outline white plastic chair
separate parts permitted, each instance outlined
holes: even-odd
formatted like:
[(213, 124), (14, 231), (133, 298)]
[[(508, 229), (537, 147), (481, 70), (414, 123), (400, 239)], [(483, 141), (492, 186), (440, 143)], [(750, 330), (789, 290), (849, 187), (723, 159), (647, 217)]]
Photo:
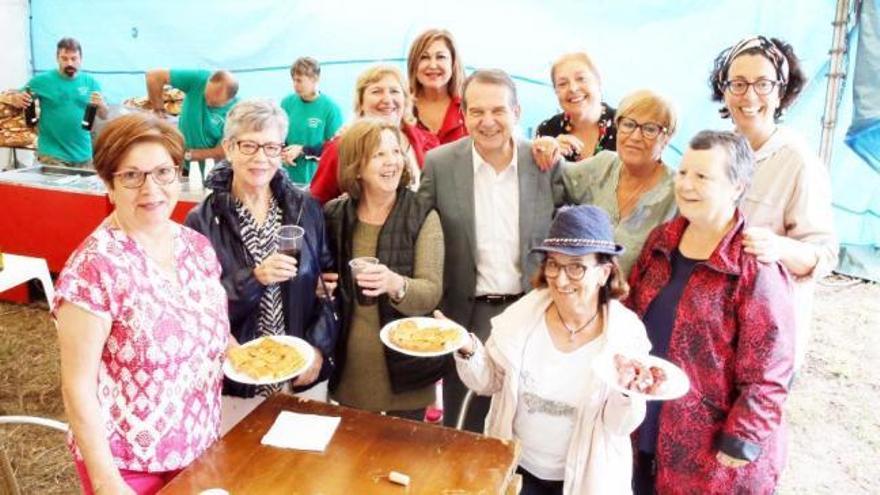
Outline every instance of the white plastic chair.
[[(68, 424), (55, 420), (45, 418), (29, 416), (0, 416), (0, 425), (6, 424), (19, 425), (33, 425), (46, 427), (66, 433), (68, 430)], [(20, 495), (21, 491), (15, 479), (11, 467), (4, 451), (0, 450), (0, 495)]]
[(45, 259), (4, 253), (4, 268), (0, 273), (0, 292), (2, 292), (33, 279), (39, 279), (42, 285), (49, 305), (49, 310), (52, 311), (52, 304), (54, 297), (54, 287), (47, 264)]

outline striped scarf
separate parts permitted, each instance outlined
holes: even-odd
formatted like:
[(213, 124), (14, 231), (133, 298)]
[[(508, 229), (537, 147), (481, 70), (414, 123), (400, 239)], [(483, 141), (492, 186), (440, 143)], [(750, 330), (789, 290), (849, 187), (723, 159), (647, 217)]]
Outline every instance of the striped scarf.
[[(249, 210), (236, 197), (235, 202), (235, 210), (241, 225), (241, 234), (244, 246), (254, 261), (254, 266), (258, 265), (266, 258), (275, 252), (277, 248), (277, 233), (281, 224), (281, 212), (274, 198), (271, 197), (266, 218), (262, 224), (258, 223)], [(270, 284), (265, 287), (259, 303), (259, 317), (257, 327), (257, 335), (261, 337), (285, 334), (283, 309), (280, 284)], [(257, 394), (268, 396), (281, 390), (281, 384), (258, 386)]]

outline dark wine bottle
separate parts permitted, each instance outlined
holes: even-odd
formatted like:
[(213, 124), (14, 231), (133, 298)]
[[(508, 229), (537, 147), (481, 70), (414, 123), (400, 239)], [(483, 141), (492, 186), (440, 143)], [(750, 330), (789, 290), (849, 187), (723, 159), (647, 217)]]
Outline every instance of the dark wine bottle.
[(91, 103), (87, 105), (81, 124), (84, 130), (91, 130), (93, 126), (97, 110), (97, 105)]
[(31, 99), (30, 104), (26, 107), (25, 112), (25, 124), (29, 127), (35, 127), (39, 121), (39, 117), (37, 111), (37, 99), (31, 91), (29, 87), (25, 91), (30, 95)]

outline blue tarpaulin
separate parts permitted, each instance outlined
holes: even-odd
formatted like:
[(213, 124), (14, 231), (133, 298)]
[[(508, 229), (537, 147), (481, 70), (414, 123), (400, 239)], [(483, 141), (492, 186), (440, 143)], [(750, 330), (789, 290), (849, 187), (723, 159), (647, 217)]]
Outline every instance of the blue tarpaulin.
[[(595, 59), (602, 73), (605, 100), (614, 107), (624, 94), (645, 87), (667, 95), (679, 105), (680, 125), (665, 158), (675, 166), (686, 141), (701, 128), (730, 129), (731, 123), (718, 117), (718, 105), (711, 102), (707, 79), (716, 53), (748, 34), (758, 33), (781, 38), (793, 44), (811, 81), (797, 105), (786, 115), (786, 123), (804, 133), (818, 149), (835, 4), (833, 0), (788, 0), (648, 1), (575, 0), (395, 1), (364, 1), (194, 0), (188, 1), (32, 0), (33, 63), (36, 71), (54, 70), (55, 41), (64, 36), (73, 36), (84, 44), (84, 69), (95, 73), (111, 102), (145, 94), (143, 71), (156, 67), (232, 69), (240, 79), (242, 97), (261, 96), (279, 99), (292, 90), (288, 69), (295, 58), (308, 54), (323, 62), (321, 88), (351, 115), (352, 90), (358, 73), (371, 64), (388, 61), (403, 68), (410, 42), (426, 27), (444, 27), (454, 32), (466, 67), (499, 67), (516, 76), (522, 109), (521, 130), (529, 135), (541, 120), (559, 111), (549, 80), (550, 63), (562, 53), (585, 48)], [(842, 144), (845, 129), (839, 129), (832, 168), (836, 224), (842, 244), (877, 248), (880, 243), (876, 201), (870, 205), (870, 193), (877, 190), (877, 172)], [(838, 122), (848, 122), (852, 113), (851, 97), (846, 97)]]

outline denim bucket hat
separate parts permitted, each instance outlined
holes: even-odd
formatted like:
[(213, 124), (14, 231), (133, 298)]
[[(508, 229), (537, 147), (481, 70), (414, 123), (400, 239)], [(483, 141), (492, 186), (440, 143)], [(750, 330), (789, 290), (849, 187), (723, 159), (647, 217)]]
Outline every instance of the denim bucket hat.
[(592, 253), (603, 253), (611, 255), (619, 255), (624, 251), (624, 247), (614, 242), (614, 232), (607, 213), (600, 208), (592, 205), (581, 205), (560, 208), (549, 229), (548, 237), (538, 246), (532, 249), (533, 252), (553, 252), (573, 256), (580, 256)]

